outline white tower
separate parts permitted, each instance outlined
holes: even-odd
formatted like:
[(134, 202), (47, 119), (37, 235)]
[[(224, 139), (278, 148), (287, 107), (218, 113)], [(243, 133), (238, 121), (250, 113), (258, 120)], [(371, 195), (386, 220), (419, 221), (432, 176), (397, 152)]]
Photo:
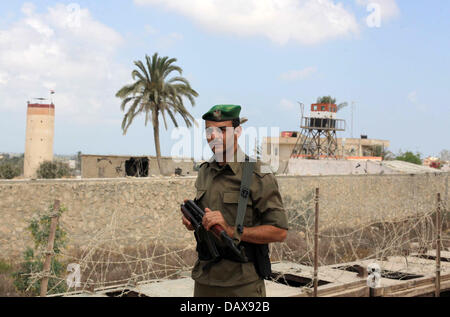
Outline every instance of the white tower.
[(42, 162), (47, 161), (53, 161), (54, 128), (55, 108), (53, 103), (50, 104), (28, 103), (27, 115), (26, 136), (24, 160), (24, 178), (36, 178), (36, 172)]

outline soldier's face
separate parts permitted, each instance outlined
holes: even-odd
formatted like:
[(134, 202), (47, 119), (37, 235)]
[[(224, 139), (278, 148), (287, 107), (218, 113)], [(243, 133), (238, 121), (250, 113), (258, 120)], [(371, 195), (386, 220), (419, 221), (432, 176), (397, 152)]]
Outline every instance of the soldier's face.
[(236, 144), (238, 135), (235, 132), (235, 128), (233, 128), (232, 121), (217, 122), (211, 121), (205, 121), (206, 131), (206, 137), (209, 145), (211, 149), (216, 156), (228, 151), (232, 151), (235, 147), (234, 145)]

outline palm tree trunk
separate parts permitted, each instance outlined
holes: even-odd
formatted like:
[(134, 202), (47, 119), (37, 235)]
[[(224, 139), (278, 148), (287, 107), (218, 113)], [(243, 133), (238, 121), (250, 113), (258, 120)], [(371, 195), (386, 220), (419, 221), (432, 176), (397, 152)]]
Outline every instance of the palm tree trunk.
[(156, 110), (152, 112), (152, 120), (154, 135), (155, 146), (157, 161), (159, 170), (161, 175), (163, 175), (163, 172), (161, 162), (160, 140), (159, 135), (159, 120), (158, 115), (159, 117), (159, 112), (160, 111)]

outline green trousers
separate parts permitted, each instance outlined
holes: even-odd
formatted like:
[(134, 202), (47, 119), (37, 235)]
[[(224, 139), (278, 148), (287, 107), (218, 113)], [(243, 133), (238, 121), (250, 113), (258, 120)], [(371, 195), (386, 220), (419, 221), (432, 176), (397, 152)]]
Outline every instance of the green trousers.
[(264, 280), (261, 279), (254, 282), (247, 284), (236, 286), (229, 287), (211, 286), (206, 285), (195, 282), (194, 289), (194, 297), (266, 297), (266, 291), (265, 287)]

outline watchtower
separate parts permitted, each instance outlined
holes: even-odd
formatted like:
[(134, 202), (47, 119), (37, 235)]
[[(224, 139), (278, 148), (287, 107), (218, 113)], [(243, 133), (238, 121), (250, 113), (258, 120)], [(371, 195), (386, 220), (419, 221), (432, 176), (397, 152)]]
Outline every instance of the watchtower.
[[(26, 137), (24, 159), (24, 178), (32, 178), (36, 177), (36, 172), (42, 162), (47, 161), (53, 161), (53, 155), (55, 107), (53, 103), (48, 104), (42, 103), (32, 103), (28, 102), (27, 111)], [(44, 100), (41, 97), (40, 100)]]
[(301, 131), (298, 136), (296, 144), (291, 154), (291, 158), (297, 158), (301, 157), (317, 159), (324, 158), (337, 158), (337, 140), (336, 131), (345, 131), (345, 120), (335, 118), (339, 107), (335, 104), (329, 104), (319, 103), (317, 104), (312, 104), (309, 118), (302, 115), (301, 126)]

